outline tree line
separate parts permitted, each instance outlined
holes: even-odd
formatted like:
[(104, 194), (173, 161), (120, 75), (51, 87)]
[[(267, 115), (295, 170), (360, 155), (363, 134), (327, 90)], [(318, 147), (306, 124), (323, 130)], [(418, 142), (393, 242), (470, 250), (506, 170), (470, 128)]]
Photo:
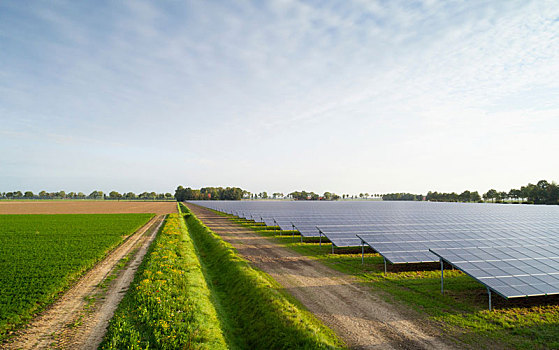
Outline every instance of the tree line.
[(534, 184), (530, 183), (517, 189), (512, 189), (508, 191), (499, 191), (492, 189), (481, 195), (476, 191), (471, 192), (467, 190), (459, 194), (454, 192), (449, 193), (429, 191), (426, 196), (408, 193), (391, 193), (382, 195), (382, 200), (422, 200), (442, 202), (477, 202), (488, 201), (496, 203), (510, 202), (513, 203), (538, 204), (544, 204), (555, 205), (559, 204), (559, 185), (554, 182), (549, 182), (546, 180), (541, 180)]
[(387, 193), (389, 194), (384, 194), (381, 196), (382, 200), (387, 201), (416, 201), (423, 200), (423, 196), (409, 193)]
[(531, 204), (559, 204), (559, 185), (554, 182), (549, 182), (546, 180), (540, 180), (535, 184), (529, 183), (525, 186), (521, 186), (520, 189), (512, 189), (507, 192), (505, 191), (498, 191), (494, 189), (491, 189), (482, 196), (486, 201), (499, 202), (508, 201)]
[(296, 200), (337, 200), (341, 197), (340, 196), (334, 193), (329, 192), (325, 192), (322, 196), (316, 193), (312, 192), (313, 191), (309, 192), (302, 190), (304, 191), (295, 191), (288, 194), (288, 197), (293, 199)]
[(477, 191), (472, 191), (466, 190), (459, 194), (453, 192), (449, 193), (437, 192), (438, 191), (433, 192), (429, 191), (425, 197), (426, 201), (447, 202), (481, 202), (481, 197)]
[(96, 190), (87, 195), (82, 192), (64, 192), (66, 191), (48, 192), (43, 190), (36, 194), (31, 191), (21, 192), (23, 191), (0, 192), (0, 199), (35, 199), (39, 200), (44, 199), (71, 199), (120, 200), (120, 199), (127, 200), (171, 200), (174, 196), (170, 193), (143, 192), (138, 195), (132, 192), (120, 193), (116, 191), (112, 191), (107, 194), (100, 190)]
[(224, 188), (220, 187), (206, 187), (199, 189), (193, 189), (189, 187), (185, 188), (182, 186), (178, 186), (175, 192), (174, 196), (177, 201), (194, 200), (239, 200), (246, 196), (249, 192), (237, 187), (228, 187)]

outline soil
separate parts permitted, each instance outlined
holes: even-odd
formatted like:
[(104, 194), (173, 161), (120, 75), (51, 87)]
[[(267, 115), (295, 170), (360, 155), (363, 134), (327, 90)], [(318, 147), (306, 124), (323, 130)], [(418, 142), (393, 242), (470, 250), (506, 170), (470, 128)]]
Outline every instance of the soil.
[(162, 214), (177, 213), (176, 202), (126, 201), (86, 201), (78, 200), (56, 201), (0, 201), (0, 214), (93, 214), (116, 213), (149, 213)]
[[(97, 349), (103, 338), (110, 320), (133, 279), (134, 275), (156, 234), (164, 220), (165, 215), (159, 215), (151, 220), (143, 227), (129, 237), (103, 260), (89, 271), (55, 303), (36, 318), (9, 343), (0, 345), (4, 349)], [(117, 265), (121, 259), (132, 253), (133, 257), (123, 269), (118, 271)], [(101, 285), (107, 278), (115, 273), (117, 275), (105, 288)]]
[(443, 335), (439, 327), (433, 324), (425, 316), (403, 306), (387, 303), (376, 290), (359, 283), (356, 279), (327, 267), (318, 261), (308, 258), (275, 243), (242, 226), (199, 206), (187, 205), (205, 225), (235, 247), (239, 253), (256, 267), (269, 274), (318, 318), (333, 330), (351, 349), (454, 349), (462, 347), (457, 342)]

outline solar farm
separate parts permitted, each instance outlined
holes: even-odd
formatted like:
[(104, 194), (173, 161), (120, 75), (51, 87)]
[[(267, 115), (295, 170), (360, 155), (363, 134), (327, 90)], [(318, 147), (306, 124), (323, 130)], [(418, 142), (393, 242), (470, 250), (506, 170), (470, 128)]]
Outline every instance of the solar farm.
[[(394, 264), (441, 263), (441, 271), (445, 263), (473, 278), (487, 288), (490, 310), (491, 306), (491, 293), (496, 293), (506, 299), (559, 294), (559, 208), (555, 206), (529, 206), (453, 203), (356, 201), (346, 202), (262, 201), (193, 201), (192, 203), (217, 211), (285, 230), (298, 231), (302, 239), (308, 238), (318, 239), (319, 244), (327, 240), (332, 243), (332, 254), (338, 248), (361, 247), (362, 259), (366, 258), (363, 250), (368, 247), (383, 257), (385, 265)], [(441, 290), (444, 293), (444, 280), (441, 272)]]

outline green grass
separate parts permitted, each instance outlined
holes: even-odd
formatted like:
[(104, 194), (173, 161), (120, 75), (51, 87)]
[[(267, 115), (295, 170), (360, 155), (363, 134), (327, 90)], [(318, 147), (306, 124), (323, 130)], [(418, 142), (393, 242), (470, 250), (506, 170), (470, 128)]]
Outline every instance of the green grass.
[(330, 329), (325, 326), (306, 310), (274, 280), (266, 274), (250, 266), (246, 260), (242, 259), (231, 245), (225, 242), (206, 227), (193, 215), (186, 215), (186, 222), (202, 264), (205, 276), (208, 281), (229, 347), (233, 349), (325, 349), (344, 348), (343, 344)]
[(226, 349), (227, 347), (216, 311), (211, 300), (211, 293), (205, 280), (202, 269), (182, 216), (178, 214), (169, 214), (164, 226), (151, 246), (138, 271), (128, 293), (124, 297), (110, 322), (107, 333), (100, 349), (144, 349), (148, 348), (167, 349)]
[(275, 231), (266, 229), (249, 221), (236, 219), (229, 215), (222, 214), (281, 244), (309, 257), (316, 259), (337, 270), (357, 277), (365, 284), (373, 288), (389, 302), (399, 305), (404, 305), (427, 315), (430, 320), (441, 327), (446, 336), (458, 339), (472, 346), (483, 348), (552, 349), (559, 349), (559, 297), (548, 297), (507, 300), (493, 294), (493, 311), (488, 311), (488, 297), (485, 287), (473, 279), (456, 270), (444, 269), (445, 291), (443, 296), (440, 291), (440, 270), (438, 264), (426, 265), (412, 264), (401, 266), (388, 264), (388, 272), (385, 277), (383, 259), (377, 254), (365, 254), (365, 264), (361, 265), (361, 254), (331, 254), (331, 245), (323, 243), (322, 247), (315, 243), (302, 243), (290, 236), (280, 235)]
[(122, 242), (123, 238), (132, 233), (145, 224), (154, 215), (150, 214), (61, 214), (59, 215), (0, 215), (0, 341), (6, 338), (10, 331), (29, 320), (32, 316), (54, 301), (58, 295), (66, 289), (86, 271), (103, 258), (112, 249)]

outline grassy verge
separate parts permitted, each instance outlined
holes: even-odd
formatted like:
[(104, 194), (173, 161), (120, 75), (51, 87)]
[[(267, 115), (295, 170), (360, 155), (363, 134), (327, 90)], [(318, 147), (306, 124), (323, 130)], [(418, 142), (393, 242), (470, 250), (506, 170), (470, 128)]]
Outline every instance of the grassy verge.
[(105, 349), (144, 349), (148, 348), (169, 349), (223, 349), (227, 348), (216, 311), (211, 301), (211, 295), (182, 216), (178, 214), (170, 214), (139, 269), (129, 291), (120, 304), (113, 318), (110, 322), (107, 334), (100, 348)]
[(194, 242), (207, 279), (212, 290), (217, 311), (221, 318), (225, 335), (231, 348), (246, 349), (323, 349), (342, 348), (343, 344), (330, 329), (325, 326), (310, 313), (302, 308), (290, 295), (281, 291), (283, 287), (266, 274), (251, 267), (248, 262), (238, 256), (234, 248), (212, 232), (193, 215), (186, 215), (186, 220), (189, 232)]
[(365, 254), (365, 264), (361, 264), (361, 254), (331, 254), (331, 245), (322, 243), (322, 247), (315, 243), (300, 243), (300, 240), (279, 233), (246, 220), (240, 220), (228, 215), (222, 214), (241, 224), (252, 229), (282, 245), (309, 257), (316, 259), (337, 270), (357, 277), (364, 283), (379, 291), (387, 301), (398, 304), (403, 304), (427, 315), (430, 320), (439, 324), (447, 335), (481, 348), (554, 349), (559, 349), (559, 297), (548, 297), (507, 300), (494, 295), (492, 299), (494, 310), (489, 312), (486, 288), (473, 279), (456, 270), (444, 270), (445, 290), (444, 296), (440, 292), (440, 268), (436, 265), (388, 265), (388, 272), (385, 277), (383, 259), (377, 254)]

